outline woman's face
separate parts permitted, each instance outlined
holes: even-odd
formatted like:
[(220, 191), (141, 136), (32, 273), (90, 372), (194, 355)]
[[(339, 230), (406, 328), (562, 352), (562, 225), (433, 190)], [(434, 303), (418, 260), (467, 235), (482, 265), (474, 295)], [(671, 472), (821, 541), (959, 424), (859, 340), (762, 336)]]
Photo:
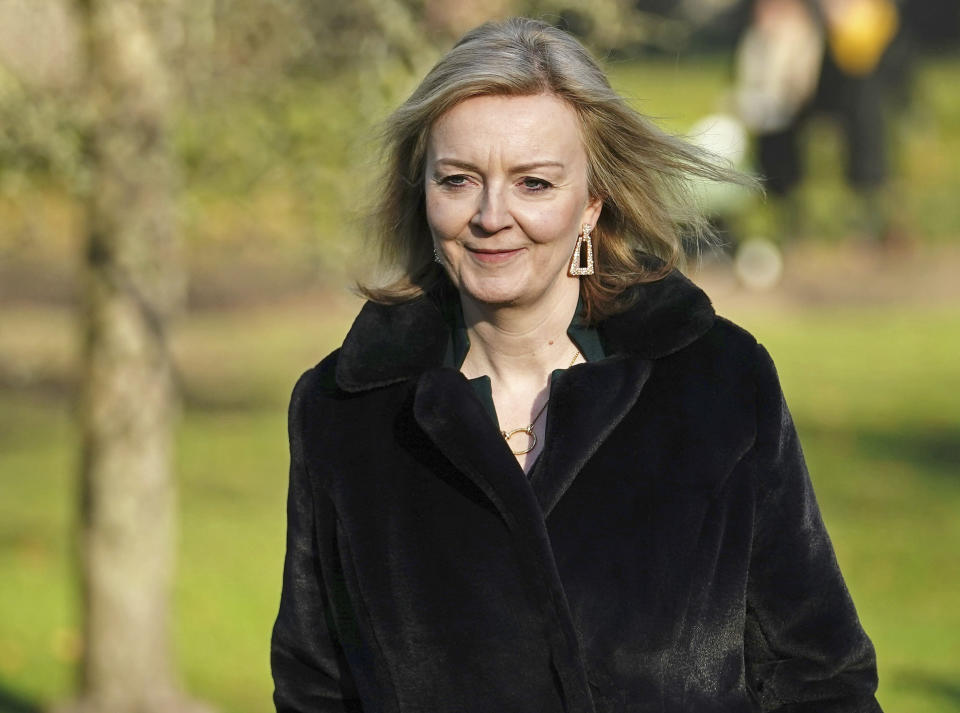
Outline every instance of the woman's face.
[(432, 236), (450, 276), (462, 295), (488, 305), (533, 306), (550, 302), (580, 288), (577, 280), (566, 273), (582, 223), (596, 224), (602, 201), (590, 197), (587, 185), (587, 157), (580, 138), (576, 114), (569, 105), (551, 94), (530, 96), (479, 96), (459, 103), (435, 121), (429, 136), (425, 176), (426, 214)]

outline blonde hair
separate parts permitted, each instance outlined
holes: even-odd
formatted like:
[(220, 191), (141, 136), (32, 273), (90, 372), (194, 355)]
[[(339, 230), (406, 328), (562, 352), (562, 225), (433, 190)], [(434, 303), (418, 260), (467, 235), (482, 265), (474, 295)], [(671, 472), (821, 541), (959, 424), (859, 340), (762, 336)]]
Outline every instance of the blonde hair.
[(457, 103), (478, 95), (522, 96), (549, 93), (567, 101), (577, 114), (588, 161), (588, 190), (603, 201), (602, 213), (592, 235), (596, 255), (594, 275), (579, 278), (588, 322), (595, 322), (628, 308), (635, 298), (632, 286), (662, 278), (683, 259), (683, 244), (688, 238), (698, 243), (709, 236), (709, 229), (689, 191), (689, 178), (697, 177), (748, 184), (748, 180), (693, 145), (664, 132), (635, 110), (612, 89), (606, 76), (588, 52), (572, 35), (541, 22), (522, 17), (487, 23), (470, 31), (433, 67), (410, 97), (386, 121), (384, 131), (384, 190), (372, 212), (374, 238), (379, 241), (382, 264), (400, 272), (400, 277), (384, 287), (359, 286), (360, 291), (375, 302), (396, 303), (416, 298), (445, 280), (444, 269), (433, 260), (433, 246), (426, 219), (424, 192), (425, 158), (429, 133), (434, 122)]

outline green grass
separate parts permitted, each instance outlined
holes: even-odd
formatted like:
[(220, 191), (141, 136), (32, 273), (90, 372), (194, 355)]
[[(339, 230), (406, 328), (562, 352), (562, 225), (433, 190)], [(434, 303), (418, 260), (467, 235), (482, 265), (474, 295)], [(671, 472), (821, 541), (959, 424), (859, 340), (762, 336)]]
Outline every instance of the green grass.
[(612, 86), (630, 101), (634, 108), (652, 118), (668, 130), (683, 133), (697, 120), (707, 115), (726, 109), (725, 94), (730, 87), (731, 75), (727, 60), (721, 56), (649, 60), (642, 62), (614, 62), (607, 67)]
[(0, 398), (0, 580), (0, 678), (0, 694), (9, 689), (29, 699), (65, 692), (70, 681), (70, 639), (76, 637), (69, 538), (67, 532), (72, 510), (72, 479), (76, 458), (68, 412), (62, 403), (5, 393)]
[(189, 688), (216, 702), (227, 711), (253, 711), (268, 708), (270, 688), (268, 665), (270, 627), (279, 601), (284, 533), (287, 452), (284, 409), (277, 407), (227, 413), (188, 413), (180, 430), (178, 468), (181, 478), (181, 561), (176, 597), (177, 617), (176, 637), (181, 662)]
[[(783, 311), (745, 310), (733, 316), (757, 334), (773, 354), (802, 437), (827, 524), (865, 626), (878, 647), (881, 672), (880, 700), (889, 711), (940, 713), (960, 710), (956, 680), (960, 680), (960, 567), (960, 409), (954, 397), (959, 390), (960, 308), (817, 308)], [(268, 640), (279, 593), (286, 481), (285, 401), (295, 377), (342, 337), (356, 304), (343, 301), (191, 317), (180, 330), (176, 350), (189, 397), (178, 431), (176, 467), (180, 485), (179, 567), (174, 599), (176, 652), (187, 688), (230, 713), (252, 713), (269, 707)], [(42, 704), (69, 694), (77, 638), (71, 543), (77, 457), (69, 407), (63, 396), (8, 389), (0, 393), (0, 593), (0, 693)], [(32, 335), (0, 343), (6, 360), (54, 360), (48, 352), (63, 348), (54, 334), (63, 323), (63, 314), (31, 309)], [(25, 327), (18, 310), (4, 309), (0, 320)]]

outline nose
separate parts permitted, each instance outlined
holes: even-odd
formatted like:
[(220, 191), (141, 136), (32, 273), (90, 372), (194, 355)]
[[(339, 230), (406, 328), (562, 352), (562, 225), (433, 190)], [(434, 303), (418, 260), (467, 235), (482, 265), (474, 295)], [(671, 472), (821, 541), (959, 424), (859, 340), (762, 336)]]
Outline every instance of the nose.
[(496, 233), (512, 224), (512, 217), (509, 211), (506, 198), (497, 186), (488, 184), (484, 187), (474, 214), (470, 221), (472, 225), (487, 234)]

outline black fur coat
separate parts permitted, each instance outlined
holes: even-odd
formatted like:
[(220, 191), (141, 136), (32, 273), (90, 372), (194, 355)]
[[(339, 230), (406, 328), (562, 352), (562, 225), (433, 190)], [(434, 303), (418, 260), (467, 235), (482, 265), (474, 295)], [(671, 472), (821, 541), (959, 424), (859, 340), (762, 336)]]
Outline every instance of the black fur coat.
[(877, 712), (875, 655), (844, 585), (808, 479), (797, 437), (769, 357), (750, 335), (715, 314), (706, 296), (678, 273), (642, 287), (637, 306), (598, 325), (607, 358), (568, 368), (553, 381), (544, 451), (526, 478), (472, 387), (457, 370), (442, 366), (450, 329), (431, 297), (394, 307), (366, 304), (341, 347), (299, 380), (290, 405), (291, 468), (283, 591), (271, 651), (277, 711), (394, 713), (744, 713), (751, 711), (826, 713)]

